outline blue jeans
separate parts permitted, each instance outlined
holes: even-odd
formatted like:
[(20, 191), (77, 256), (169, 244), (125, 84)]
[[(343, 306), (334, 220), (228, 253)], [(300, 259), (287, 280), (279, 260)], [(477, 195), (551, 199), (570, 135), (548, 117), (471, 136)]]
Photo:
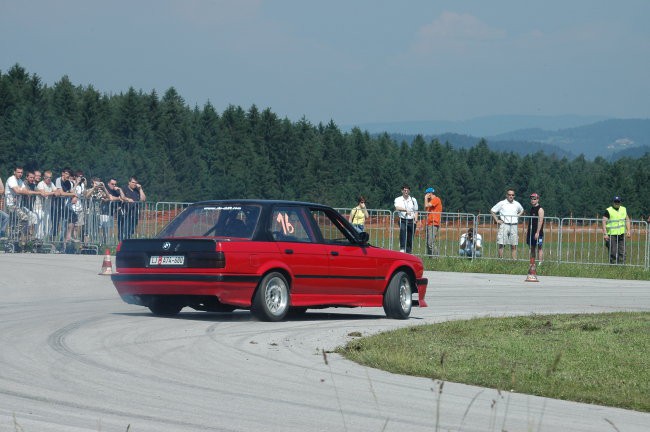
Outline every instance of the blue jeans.
[(406, 253), (411, 253), (412, 251), (413, 233), (414, 235), (415, 225), (413, 219), (408, 219), (400, 218), (400, 235), (399, 239), (400, 243), (400, 250), (405, 250)]
[(3, 211), (0, 211), (0, 237), (4, 237), (6, 234), (6, 228), (8, 224), (9, 220), (9, 215)]

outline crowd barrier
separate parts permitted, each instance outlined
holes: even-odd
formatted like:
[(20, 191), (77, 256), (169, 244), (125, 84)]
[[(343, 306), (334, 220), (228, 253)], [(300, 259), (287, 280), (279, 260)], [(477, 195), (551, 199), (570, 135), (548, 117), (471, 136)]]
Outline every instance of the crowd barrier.
[[(73, 206), (68, 198), (54, 197), (48, 200), (17, 203), (16, 207), (6, 208), (4, 197), (0, 195), (0, 230), (5, 214), (7, 218), (3, 237), (0, 241), (0, 250), (7, 252), (60, 252), (90, 254), (101, 253), (104, 248), (113, 248), (124, 238), (147, 238), (155, 235), (190, 203), (178, 202), (109, 203), (87, 198)], [(412, 253), (421, 257), (431, 256), (468, 258), (460, 255), (460, 237), (471, 228), (482, 237), (480, 258), (474, 253), (470, 259), (499, 259), (497, 240), (498, 226), (490, 214), (479, 214), (440, 212), (440, 225), (432, 248), (427, 247), (427, 212), (419, 212), (412, 227)], [(609, 249), (603, 240), (601, 219), (544, 217), (544, 261), (577, 264), (609, 264)], [(372, 245), (395, 250), (399, 250), (400, 221), (399, 212), (369, 208), (364, 228), (369, 234)], [(631, 237), (626, 238), (626, 259), (624, 265), (648, 269), (650, 265), (650, 234), (647, 221), (631, 220)], [(518, 239), (516, 260), (529, 261), (529, 246), (524, 243), (530, 216), (523, 216), (518, 218), (517, 229)], [(349, 219), (351, 209), (337, 208), (340, 214)], [(511, 260), (511, 249), (507, 244), (502, 255)]]

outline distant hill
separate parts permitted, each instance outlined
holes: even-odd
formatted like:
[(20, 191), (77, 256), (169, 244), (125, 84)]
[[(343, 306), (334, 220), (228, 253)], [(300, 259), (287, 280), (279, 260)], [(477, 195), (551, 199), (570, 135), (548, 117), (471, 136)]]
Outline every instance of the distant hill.
[(639, 147), (650, 146), (650, 119), (610, 119), (592, 124), (571, 128), (552, 131), (537, 129), (527, 129), (510, 132), (490, 137), (490, 140), (499, 141), (533, 141), (560, 147), (566, 151), (576, 155), (583, 154), (590, 159), (600, 156), (608, 159), (618, 152)]
[[(560, 158), (574, 159), (575, 155), (557, 146), (533, 141), (515, 140), (506, 140), (502, 141), (487, 139), (488, 146), (492, 151), (512, 152), (520, 155), (524, 155), (536, 153), (540, 151), (549, 155), (554, 155)], [(440, 135), (425, 135), (424, 140), (429, 141), (436, 138), (442, 144), (449, 143), (454, 149), (474, 147), (482, 138), (459, 134), (447, 133)], [(416, 135), (395, 134), (388, 134), (392, 139), (399, 143), (403, 141), (410, 143), (415, 139)]]
[(349, 130), (356, 126), (370, 133), (392, 133), (408, 135), (439, 135), (447, 133), (461, 134), (479, 137), (487, 137), (518, 130), (537, 128), (544, 130), (554, 130), (577, 127), (590, 124), (607, 119), (607, 117), (599, 116), (585, 116), (569, 115), (547, 116), (515, 115), (495, 115), (493, 116), (486, 116), (460, 121), (418, 121), (363, 123), (354, 125), (342, 125), (341, 130)]
[[(541, 151), (547, 154), (554, 154), (559, 157), (573, 158), (581, 154), (588, 159), (593, 159), (599, 156), (609, 160), (615, 160), (621, 157), (642, 157), (650, 146), (650, 119), (609, 119), (573, 127), (550, 130), (539, 127), (518, 129), (494, 135), (484, 136), (492, 150), (513, 152), (523, 155)], [(396, 140), (410, 142), (419, 134), (423, 135), (428, 140), (436, 137), (441, 143), (449, 142), (454, 148), (465, 148), (474, 146), (480, 140), (480, 136), (464, 133), (453, 133), (445, 132), (437, 133), (403, 133), (399, 131), (387, 131)], [(564, 122), (578, 121), (577, 116), (571, 116)], [(552, 119), (541, 117), (540, 122), (548, 122)], [(526, 122), (531, 118), (525, 117)]]

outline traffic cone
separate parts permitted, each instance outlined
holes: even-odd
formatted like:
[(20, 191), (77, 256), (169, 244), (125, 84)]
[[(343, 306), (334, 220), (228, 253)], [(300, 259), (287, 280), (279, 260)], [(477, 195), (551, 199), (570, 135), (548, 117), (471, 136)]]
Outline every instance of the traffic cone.
[(527, 282), (539, 282), (539, 281), (536, 274), (536, 270), (535, 259), (531, 257), (530, 261), (530, 265), (527, 277), (525, 280)]
[(105, 249), (105, 254), (102, 265), (100, 274), (98, 275), (110, 275), (113, 273), (112, 268), (112, 263), (110, 255), (109, 249)]

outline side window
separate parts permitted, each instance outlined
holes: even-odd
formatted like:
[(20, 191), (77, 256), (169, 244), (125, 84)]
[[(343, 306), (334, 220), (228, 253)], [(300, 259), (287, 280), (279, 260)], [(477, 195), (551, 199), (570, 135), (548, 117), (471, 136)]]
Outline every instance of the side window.
[(306, 218), (306, 215), (303, 209), (298, 207), (276, 207), (272, 213), (271, 228), (271, 232), (274, 240), (278, 241), (301, 242), (314, 242), (313, 234)]
[(332, 244), (348, 245), (353, 243), (341, 226), (340, 221), (333, 219), (325, 212), (321, 210), (312, 210), (311, 214), (319, 229), (324, 242)]

